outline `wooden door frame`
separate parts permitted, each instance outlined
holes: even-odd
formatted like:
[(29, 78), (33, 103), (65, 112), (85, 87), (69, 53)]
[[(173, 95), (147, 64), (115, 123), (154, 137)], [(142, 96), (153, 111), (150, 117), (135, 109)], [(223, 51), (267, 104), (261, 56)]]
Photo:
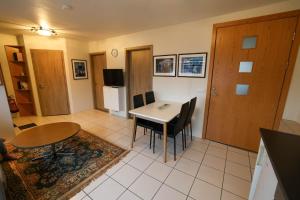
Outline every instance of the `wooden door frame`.
[[(131, 103), (130, 96), (130, 54), (132, 51), (145, 50), (150, 50), (152, 59), (151, 60), (151, 65), (153, 68), (153, 45), (142, 45), (144, 46), (139, 46), (127, 48), (125, 48), (125, 79), (126, 93), (127, 99), (126, 97), (127, 105), (127, 116), (130, 109), (130, 101)], [(153, 75), (151, 75), (152, 77), (152, 88), (153, 86)]]
[(220, 28), (240, 25), (261, 22), (274, 20), (287, 18), (292, 17), (298, 17), (298, 19), (295, 36), (290, 52), (288, 63), (282, 87), (279, 101), (276, 112), (275, 117), (272, 128), (276, 130), (278, 129), (281, 121), (284, 110), (291, 81), (297, 57), (298, 50), (300, 43), (300, 10), (296, 10), (292, 11), (286, 12), (256, 17), (234, 21), (227, 22), (214, 24), (213, 27), (211, 47), (210, 54), (211, 55), (210, 60), (208, 76), (207, 89), (205, 104), (204, 118), (202, 134), (207, 139), (207, 131), (209, 111), (211, 95), (212, 82), (213, 78), (214, 62), (216, 45), (217, 33), (218, 28)]
[(63, 71), (64, 77), (63, 75), (65, 85), (66, 85), (67, 104), (67, 108), (68, 112), (66, 113), (70, 114), (70, 106), (69, 95), (68, 86), (66, 78), (67, 74), (66, 73), (65, 66), (64, 55), (64, 51), (62, 50), (43, 49), (30, 49), (30, 51), (31, 61), (33, 66), (34, 72), (34, 76), (36, 84), (36, 88), (38, 93), (40, 108), (42, 116), (52, 116), (50, 115), (44, 115), (43, 111), (41, 107), (40, 100), (41, 102), (41, 94), (39, 89), (38, 88), (39, 78), (38, 80), (37, 73), (38, 73), (35, 65), (32, 59), (32, 52), (36, 50), (51, 51), (58, 51), (62, 53), (62, 59)]
[(96, 91), (94, 83), (94, 76), (95, 72), (94, 71), (94, 67), (93, 67), (94, 65), (92, 57), (95, 56), (100, 55), (104, 55), (105, 59), (105, 65), (107, 65), (107, 62), (106, 51), (102, 51), (98, 52), (94, 52), (89, 54), (90, 58), (91, 68), (91, 78), (92, 76), (91, 81), (92, 79), (91, 85), (92, 83), (93, 97), (94, 107), (96, 110), (100, 110), (105, 112), (109, 112), (109, 110), (107, 109), (98, 109), (96, 105), (96, 96), (95, 91)]

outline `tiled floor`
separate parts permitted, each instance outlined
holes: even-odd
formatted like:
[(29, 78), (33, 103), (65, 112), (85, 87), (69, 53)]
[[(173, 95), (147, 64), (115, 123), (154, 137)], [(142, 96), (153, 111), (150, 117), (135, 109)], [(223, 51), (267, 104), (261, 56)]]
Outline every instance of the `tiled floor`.
[[(181, 143), (181, 138), (178, 138), (177, 151), (177, 160), (173, 161), (173, 140), (169, 138), (168, 145), (168, 163), (163, 163), (162, 149), (163, 149), (162, 141), (157, 138), (156, 151), (155, 155), (149, 148), (149, 134), (144, 135), (142, 129), (138, 129), (137, 139), (131, 152), (117, 164), (79, 193), (71, 199), (74, 200), (108, 200), (113, 199), (126, 200), (145, 199), (166, 200), (170, 199), (175, 200), (240, 200), (247, 199), (250, 187), (252, 174), (256, 158), (256, 154), (245, 151), (207, 140), (199, 139), (194, 139), (192, 142), (188, 141), (188, 147), (183, 153)], [(30, 117), (13, 119), (17, 126), (33, 122), (38, 125), (60, 121), (71, 121), (79, 123), (82, 128), (105, 139), (123, 147), (128, 148), (131, 140), (131, 121), (126, 119), (117, 117), (95, 110), (91, 110), (75, 114), (62, 116), (44, 117)], [(19, 132), (17, 128), (14, 129)]]

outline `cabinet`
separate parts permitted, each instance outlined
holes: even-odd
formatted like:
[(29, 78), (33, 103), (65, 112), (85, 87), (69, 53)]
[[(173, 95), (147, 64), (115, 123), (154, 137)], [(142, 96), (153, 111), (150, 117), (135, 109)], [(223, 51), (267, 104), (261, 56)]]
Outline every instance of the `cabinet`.
[(104, 107), (112, 111), (123, 111), (124, 109), (124, 103), (125, 87), (114, 87), (104, 86), (103, 89), (104, 103)]

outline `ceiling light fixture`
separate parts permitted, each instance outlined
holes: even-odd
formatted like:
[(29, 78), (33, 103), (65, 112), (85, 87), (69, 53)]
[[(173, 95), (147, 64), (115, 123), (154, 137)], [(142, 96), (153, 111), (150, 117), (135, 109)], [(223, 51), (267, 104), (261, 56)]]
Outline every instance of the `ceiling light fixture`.
[(57, 35), (57, 32), (53, 29), (48, 28), (41, 26), (37, 27), (32, 27), (31, 30), (33, 32), (35, 32), (40, 35), (45, 36), (53, 36)]

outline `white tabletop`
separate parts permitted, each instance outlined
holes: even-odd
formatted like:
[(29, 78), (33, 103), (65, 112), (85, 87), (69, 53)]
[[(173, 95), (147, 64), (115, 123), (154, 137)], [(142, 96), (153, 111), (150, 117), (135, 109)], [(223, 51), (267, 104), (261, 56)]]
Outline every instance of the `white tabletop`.
[(135, 115), (140, 118), (147, 119), (155, 122), (162, 123), (168, 122), (170, 121), (180, 113), (180, 111), (182, 104), (177, 102), (163, 101), (157, 101), (155, 102), (129, 111), (129, 113)]

